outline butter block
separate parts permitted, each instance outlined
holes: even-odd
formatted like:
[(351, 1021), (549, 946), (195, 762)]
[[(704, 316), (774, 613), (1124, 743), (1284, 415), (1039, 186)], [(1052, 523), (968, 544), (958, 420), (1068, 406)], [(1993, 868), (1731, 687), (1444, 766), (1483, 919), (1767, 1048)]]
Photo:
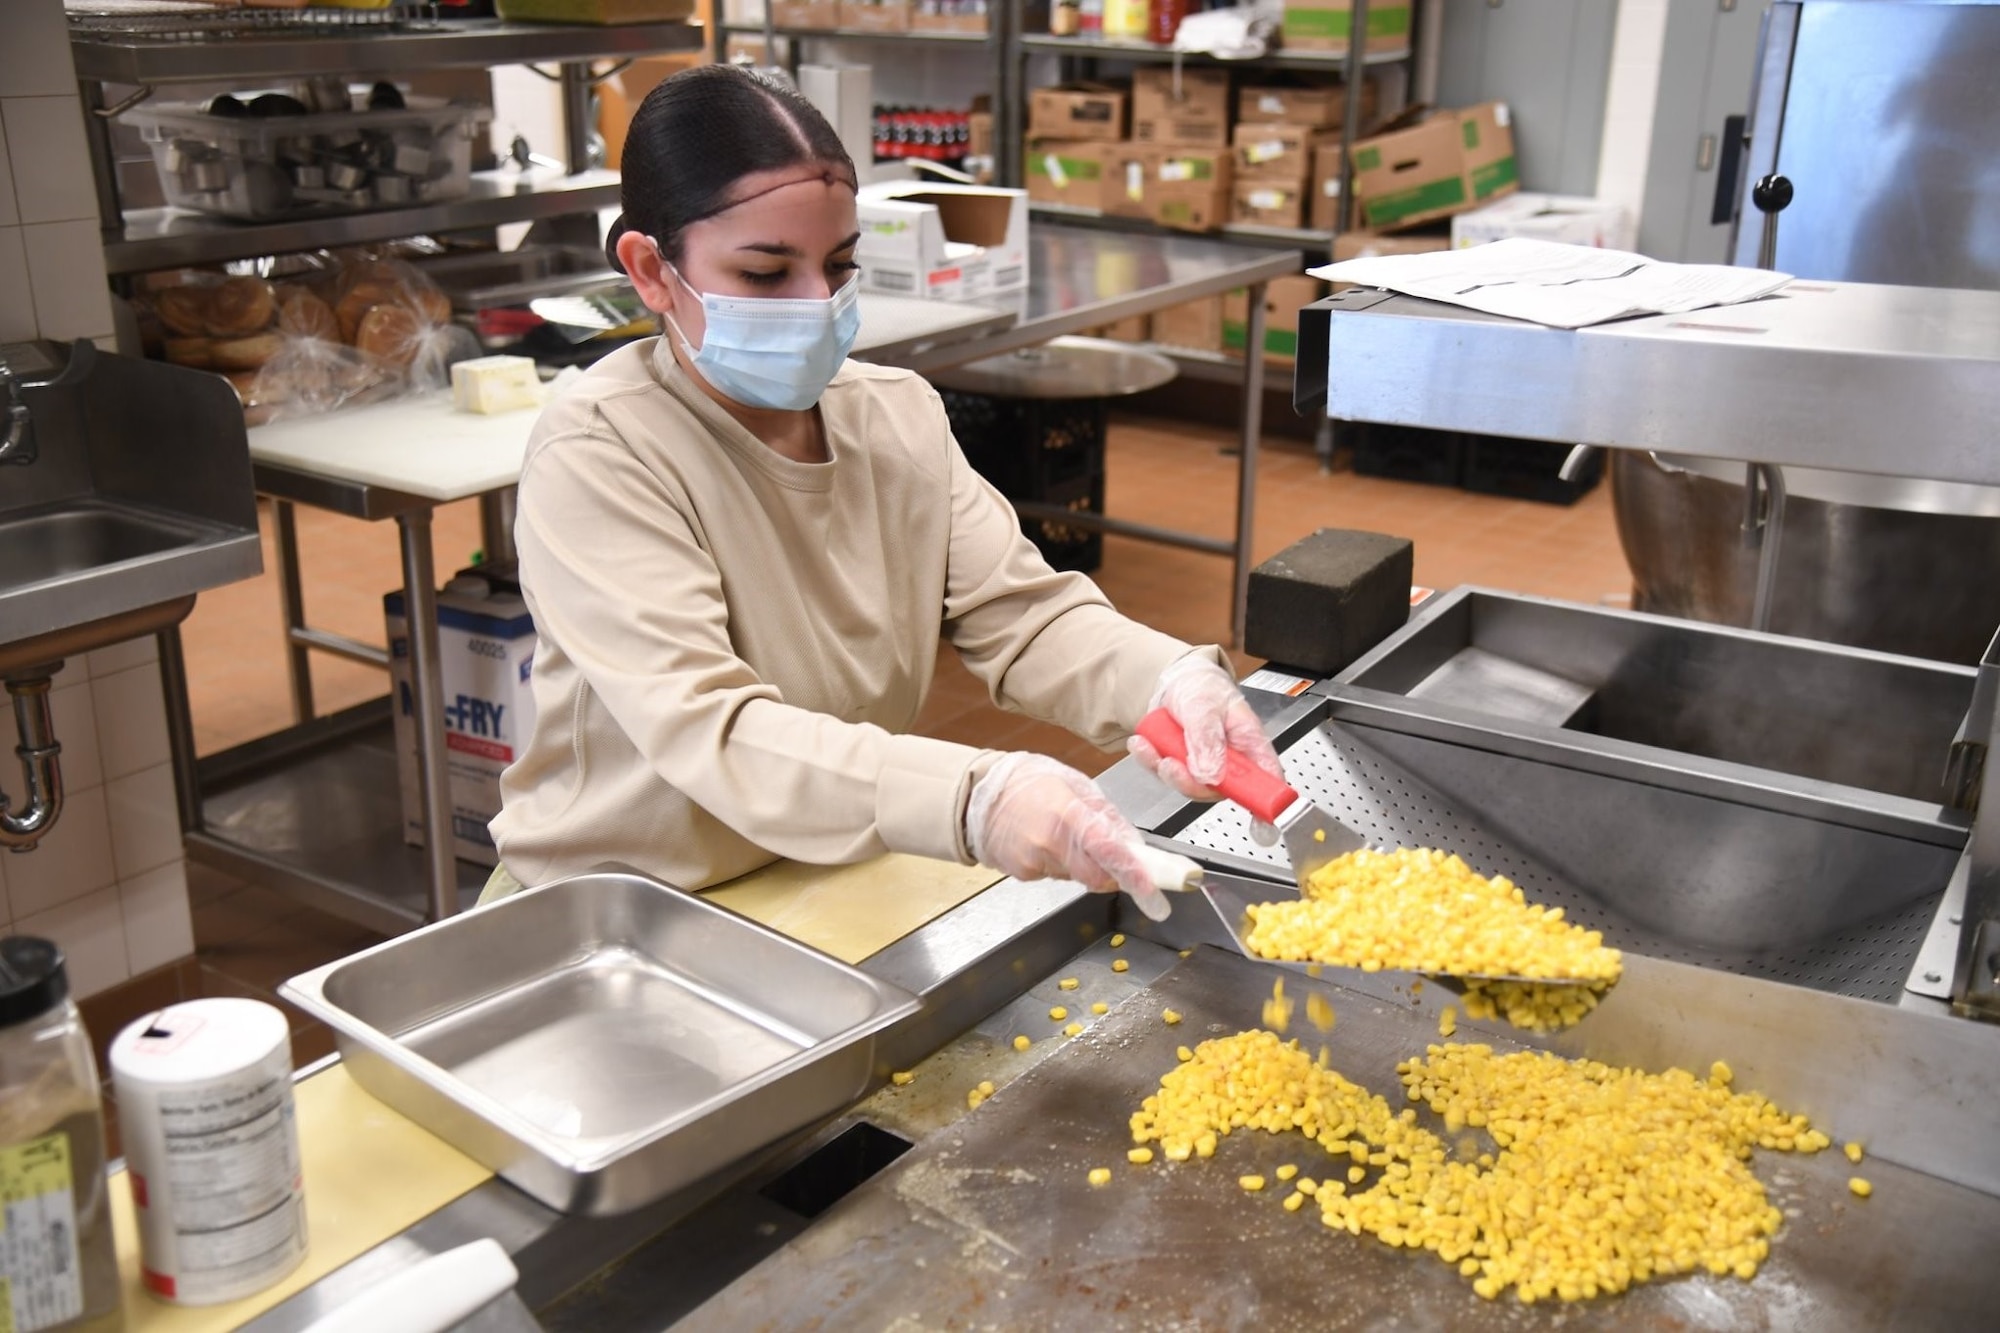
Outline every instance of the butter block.
[(451, 375), (455, 410), (480, 414), (496, 414), (540, 406), (543, 401), (542, 387), (532, 357), (497, 355), (460, 361), (452, 366)]

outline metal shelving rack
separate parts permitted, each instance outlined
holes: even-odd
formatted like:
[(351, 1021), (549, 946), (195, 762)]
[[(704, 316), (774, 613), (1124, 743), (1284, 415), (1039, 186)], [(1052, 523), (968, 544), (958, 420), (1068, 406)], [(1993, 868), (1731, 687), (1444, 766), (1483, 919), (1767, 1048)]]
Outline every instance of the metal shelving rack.
[[(595, 212), (618, 201), (618, 174), (589, 166), (591, 87), (639, 56), (703, 49), (706, 32), (685, 22), (594, 26), (451, 20), (405, 5), (389, 11), (228, 11), (170, 24), (72, 20), (71, 46), (88, 118), (107, 265), (116, 282), (149, 270), (526, 221), (553, 224), (581, 217), (595, 240)], [(295, 726), (197, 762), (177, 630), (159, 636), (182, 821), (189, 854), (231, 872), (254, 877), (329, 912), (389, 933), (456, 911), (477, 892), (486, 874), (453, 856), (436, 635), (410, 634), (426, 848), (403, 846), (401, 809), (386, 774), (395, 771), (386, 699), (328, 716), (315, 714), (307, 656), (312, 649), (382, 666), (386, 651), (307, 626), (300, 597), (294, 504), (304, 504), (398, 526), (407, 615), (412, 626), (435, 623), (430, 501), (284, 468), (257, 465), (255, 484), (272, 499)], [(470, 194), (460, 200), (324, 218), (243, 224), (168, 208), (126, 210), (118, 188), (110, 122), (164, 85), (280, 82), (324, 75), (361, 80), (446, 68), (528, 64), (561, 86), (565, 167), (476, 172)], [(490, 554), (511, 550), (511, 489), (480, 495), (484, 543)]]
[(1008, 154), (1018, 151), (1019, 137), (1007, 128), (1021, 122), (1023, 110), (1018, 61), (1010, 58), (1020, 18), (1020, 0), (989, 0), (987, 31), (980, 33), (910, 30), (813, 29), (776, 25), (767, 0), (763, 24), (714, 23), (711, 56), (718, 62), (726, 60), (730, 36), (762, 37), (765, 42), (766, 60), (775, 60), (775, 42), (786, 41), (785, 67), (796, 80), (801, 42), (824, 41), (883, 46), (920, 46), (987, 50), (991, 55), (996, 148), (996, 179), (1004, 183), (1018, 180), (1019, 158)]
[[(1361, 120), (1361, 87), (1369, 69), (1411, 66), (1421, 33), (1413, 30), (1409, 47), (1401, 52), (1370, 53), (1366, 49), (1367, 0), (1353, 0), (1348, 50), (1344, 53), (1274, 50), (1254, 60), (1224, 60), (1202, 53), (1185, 53), (1157, 43), (1113, 38), (1016, 33), (1008, 60), (1018, 84), (1025, 84), (1024, 61), (1033, 55), (1055, 55), (1064, 59), (1064, 78), (1092, 75), (1099, 61), (1126, 63), (1166, 63), (1179, 61), (1197, 65), (1271, 71), (1309, 71), (1341, 75), (1347, 91), (1347, 104), (1339, 138), (1343, 161), (1348, 157)], [(1227, 239), (1282, 248), (1304, 248), (1322, 257), (1330, 257), (1334, 237), (1349, 226), (1352, 206), (1351, 175), (1344, 183), (1338, 226), (1332, 230), (1227, 224), (1217, 233)], [(1146, 228), (1152, 225), (1075, 206), (1036, 204), (1033, 211), (1063, 220), (1123, 228)], [(1023, 119), (1007, 127), (1013, 138), (1012, 161), (1021, 163), (1026, 129)]]
[[(85, 30), (72, 34), (72, 49), (92, 136), (92, 154), (108, 269), (117, 276), (188, 264), (215, 263), (301, 248), (340, 245), (594, 212), (617, 203), (617, 175), (587, 169), (588, 105), (596, 61), (701, 49), (704, 30), (681, 22), (602, 27), (411, 19), (392, 25), (297, 24), (254, 29), (221, 39), (187, 40), (160, 33)], [(364, 79), (432, 69), (556, 63), (565, 114), (566, 171), (476, 171), (471, 192), (461, 200), (328, 218), (245, 224), (166, 208), (125, 210), (117, 182), (110, 121), (166, 85), (234, 80), (285, 80), (332, 74)], [(112, 98), (109, 88), (131, 89)]]

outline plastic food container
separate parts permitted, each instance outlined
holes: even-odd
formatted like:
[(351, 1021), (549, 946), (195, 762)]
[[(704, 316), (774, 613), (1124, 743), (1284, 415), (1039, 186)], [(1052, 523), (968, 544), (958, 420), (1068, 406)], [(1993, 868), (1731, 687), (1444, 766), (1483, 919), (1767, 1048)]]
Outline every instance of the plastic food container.
[(151, 150), (167, 201), (176, 207), (248, 221), (370, 211), (457, 199), (469, 192), (473, 144), (492, 117), (488, 108), (413, 98), (406, 108), (328, 112), (262, 117), (215, 115), (192, 103), (141, 107), (125, 113)]

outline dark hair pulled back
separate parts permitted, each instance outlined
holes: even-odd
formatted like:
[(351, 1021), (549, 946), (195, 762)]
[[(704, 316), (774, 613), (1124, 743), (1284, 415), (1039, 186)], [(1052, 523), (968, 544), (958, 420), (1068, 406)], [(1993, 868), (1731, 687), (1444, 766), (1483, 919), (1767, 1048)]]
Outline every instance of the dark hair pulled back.
[(731, 196), (738, 181), (753, 173), (809, 164), (823, 165), (829, 178), (856, 187), (857, 172), (838, 135), (817, 109), (792, 86), (747, 68), (728, 65), (709, 65), (686, 70), (661, 82), (645, 97), (630, 126), (620, 166), (622, 212), (605, 240), (612, 267), (624, 271), (615, 251), (618, 238), (629, 229), (655, 238), (669, 261), (680, 262), (684, 229), (741, 201)]

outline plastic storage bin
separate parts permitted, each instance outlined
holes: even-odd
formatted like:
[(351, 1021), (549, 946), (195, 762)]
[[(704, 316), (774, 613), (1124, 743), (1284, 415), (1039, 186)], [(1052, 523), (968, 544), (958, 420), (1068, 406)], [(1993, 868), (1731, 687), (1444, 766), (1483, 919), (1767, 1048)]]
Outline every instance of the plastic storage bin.
[(194, 104), (141, 107), (126, 113), (152, 151), (167, 201), (176, 207), (248, 221), (367, 211), (461, 198), (469, 191), (473, 144), (492, 117), (489, 109), (413, 98), (408, 107), (256, 117), (215, 115)]

